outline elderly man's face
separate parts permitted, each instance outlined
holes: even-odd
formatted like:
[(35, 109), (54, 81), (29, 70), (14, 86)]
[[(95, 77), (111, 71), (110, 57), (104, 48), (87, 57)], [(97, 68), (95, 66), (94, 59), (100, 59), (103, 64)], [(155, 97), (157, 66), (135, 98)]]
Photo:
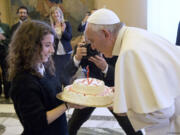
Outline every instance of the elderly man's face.
[(110, 41), (109, 35), (105, 35), (108, 33), (105, 33), (105, 31), (94, 32), (89, 26), (87, 26), (85, 31), (85, 35), (86, 39), (91, 44), (91, 48), (94, 49), (95, 49), (100, 52), (104, 54), (106, 58), (107, 57), (112, 57), (112, 53), (111, 55), (112, 51), (111, 46), (112, 45)]

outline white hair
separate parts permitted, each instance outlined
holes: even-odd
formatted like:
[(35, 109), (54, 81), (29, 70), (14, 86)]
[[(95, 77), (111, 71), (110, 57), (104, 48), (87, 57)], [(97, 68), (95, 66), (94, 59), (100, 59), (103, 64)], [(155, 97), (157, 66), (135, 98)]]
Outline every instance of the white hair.
[(121, 27), (121, 23), (119, 23), (108, 25), (98, 24), (88, 23), (88, 27), (90, 27), (92, 31), (98, 32), (104, 29), (110, 32), (114, 35), (116, 35)]

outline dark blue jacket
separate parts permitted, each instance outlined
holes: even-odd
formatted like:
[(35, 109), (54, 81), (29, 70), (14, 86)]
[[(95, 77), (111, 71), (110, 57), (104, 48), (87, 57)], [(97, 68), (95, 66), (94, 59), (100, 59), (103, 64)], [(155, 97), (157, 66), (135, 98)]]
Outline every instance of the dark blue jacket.
[(6, 55), (7, 55), (8, 46), (10, 39), (10, 32), (9, 25), (4, 23), (0, 22), (0, 28), (5, 32), (3, 34), (6, 38), (6, 40), (0, 40), (0, 63), (1, 67), (3, 62), (4, 63)]
[[(63, 46), (66, 53), (68, 53), (72, 51), (72, 47), (70, 42), (72, 38), (72, 29), (70, 23), (66, 21), (65, 23), (66, 25), (65, 31), (62, 33), (62, 36), (60, 40)], [(59, 40), (58, 38), (55, 38), (55, 54), (56, 56), (58, 46)]]

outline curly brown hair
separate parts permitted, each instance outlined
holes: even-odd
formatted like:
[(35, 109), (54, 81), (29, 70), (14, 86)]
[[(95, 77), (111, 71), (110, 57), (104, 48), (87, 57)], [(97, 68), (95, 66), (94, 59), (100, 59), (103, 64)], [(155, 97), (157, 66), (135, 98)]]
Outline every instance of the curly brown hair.
[[(38, 75), (36, 76), (42, 77), (42, 76), (38, 71), (38, 61), (42, 58), (41, 54), (42, 48), (41, 40), (43, 40), (43, 37), (48, 34), (51, 34), (55, 36), (55, 33), (53, 29), (47, 24), (43, 22), (34, 20), (30, 20), (32, 21), (27, 21), (23, 22), (13, 35), (12, 40), (9, 46), (8, 55), (7, 60), (9, 68), (8, 69), (8, 77), (10, 81), (15, 77), (17, 73), (24, 71), (24, 70), (29, 71), (33, 74)], [(50, 57), (48, 61), (49, 62), (44, 63), (45, 69), (52, 75), (54, 75), (55, 71), (54, 63), (52, 59), (52, 57)]]

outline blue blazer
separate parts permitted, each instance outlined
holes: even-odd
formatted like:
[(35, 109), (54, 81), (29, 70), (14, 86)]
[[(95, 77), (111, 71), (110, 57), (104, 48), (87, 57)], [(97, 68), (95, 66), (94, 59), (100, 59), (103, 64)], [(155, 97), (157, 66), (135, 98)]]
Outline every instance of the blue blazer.
[[(66, 53), (68, 53), (72, 51), (72, 47), (70, 42), (72, 38), (72, 28), (69, 22), (65, 21), (67, 22), (65, 22), (66, 26), (65, 30), (62, 34), (62, 36), (60, 40), (63, 46)], [(56, 56), (58, 46), (59, 40), (58, 38), (55, 38), (55, 54)]]

